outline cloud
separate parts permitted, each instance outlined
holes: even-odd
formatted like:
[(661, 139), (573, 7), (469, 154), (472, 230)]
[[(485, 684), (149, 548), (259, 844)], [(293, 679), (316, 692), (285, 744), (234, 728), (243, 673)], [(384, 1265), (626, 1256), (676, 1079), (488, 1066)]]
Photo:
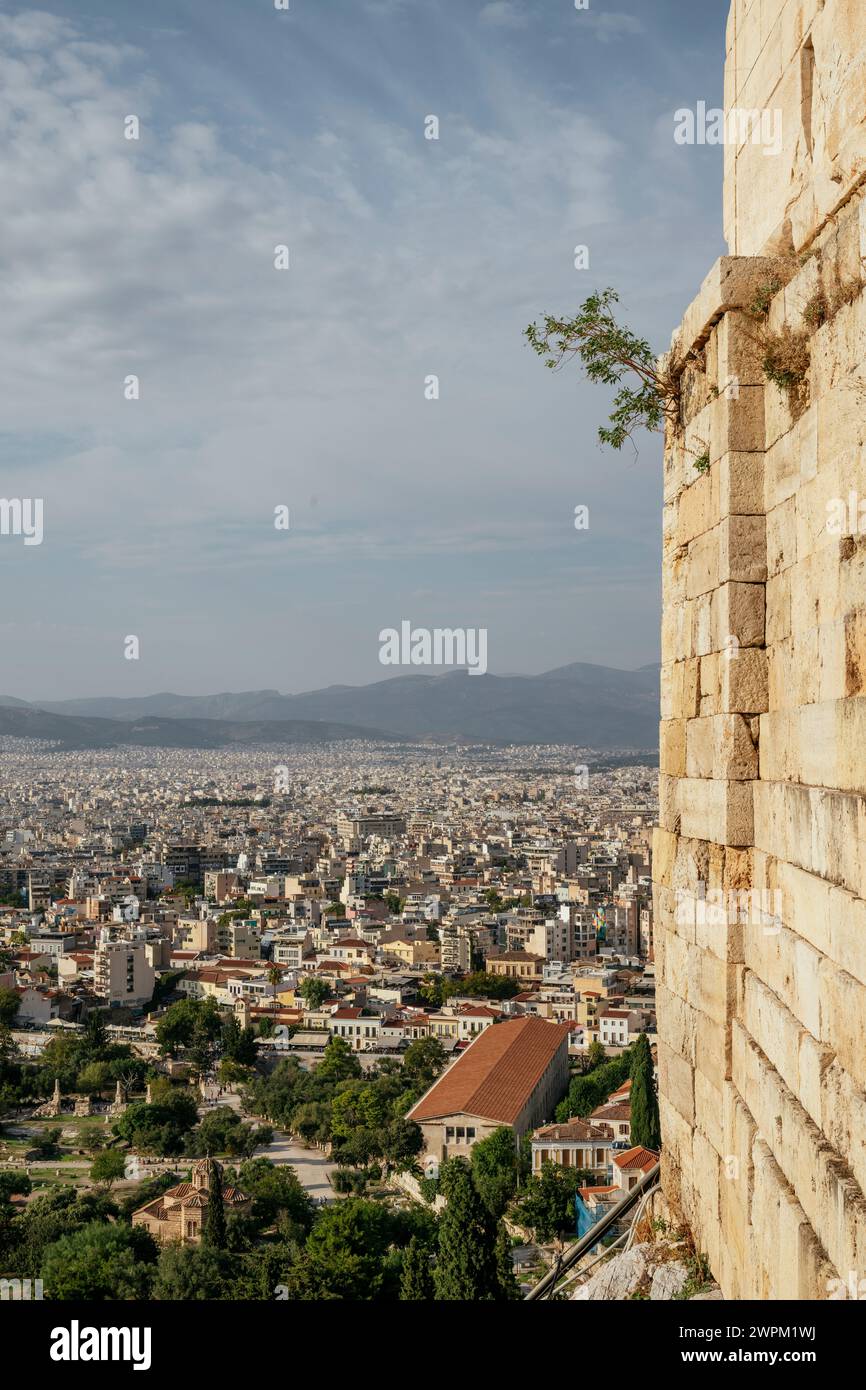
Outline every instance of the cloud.
[(590, 10), (581, 15), (582, 22), (587, 23), (598, 40), (603, 43), (612, 42), (625, 37), (643, 34), (646, 30), (641, 20), (635, 15), (617, 12), (597, 12)]
[[(304, 86), (290, 112), (277, 104), (281, 88), (259, 82), (258, 49), (242, 54), (255, 79), (209, 101), (181, 85), (162, 45), (135, 50), (117, 25), (93, 31), (37, 12), (0, 21), (0, 177), (5, 207), (0, 292), (5, 494), (45, 497), (46, 539), (40, 549), (0, 548), (4, 577), (23, 588), (21, 661), (29, 623), (46, 613), (73, 629), (84, 611), (136, 632), (133, 614), (145, 602), (162, 615), (179, 609), (195, 641), (195, 659), (219, 668), (222, 632), (238, 622), (271, 653), (269, 633), (288, 611), (315, 648), (317, 613), (328, 611), (327, 644), (356, 664), (343, 671), (336, 655), (327, 677), (356, 679), (365, 658), (351, 627), (365, 601), (373, 629), (383, 597), (421, 588), (435, 594), (514, 593), (524, 581), (569, 586), (559, 612), (564, 633), (577, 579), (598, 591), (611, 566), (635, 609), (631, 627), (607, 623), (610, 646), (652, 630), (654, 596), (622, 549), (653, 571), (652, 544), (639, 529), (655, 503), (652, 443), (638, 468), (597, 451), (595, 433), (605, 403), (579, 380), (544, 373), (520, 337), (529, 318), (573, 303), (601, 277), (623, 289), (628, 312), (644, 293), (647, 246), (662, 234), (645, 212), (639, 154), (653, 129), (616, 139), (603, 109), (571, 79), (548, 80), (546, 42), (540, 71), (497, 59), (488, 38), (458, 10), (454, 23), (436, 13), (435, 81), (422, 91), (405, 46), (371, 60), (346, 24), (292, 40)], [(614, 560), (574, 546), (573, 507), (591, 503), (596, 535), (617, 543)], [(593, 284), (576, 275), (571, 258), (577, 241), (593, 247)], [(289, 504), (294, 526), (283, 547), (273, 533), (273, 507)], [(248, 30), (222, 32), (229, 75)], [(70, 669), (83, 653), (59, 645), (50, 658)], [(440, 140), (423, 139), (426, 112), (440, 116)], [(274, 247), (290, 246), (291, 270), (274, 270)], [(439, 375), (440, 400), (424, 400), (424, 378)], [(140, 117), (140, 140), (123, 139), (128, 114)], [(140, 400), (123, 399), (128, 374), (140, 377)], [(502, 609), (517, 641), (514, 601)], [(224, 68), (211, 64), (207, 81), (217, 89)], [(272, 669), (270, 683), (304, 684)], [(99, 665), (87, 668), (94, 689), (101, 681)], [(337, 592), (354, 611), (341, 620)], [(664, 285), (651, 288), (667, 314)]]
[(523, 29), (529, 24), (529, 17), (526, 11), (512, 0), (493, 0), (484, 5), (479, 15), (480, 23), (505, 29)]

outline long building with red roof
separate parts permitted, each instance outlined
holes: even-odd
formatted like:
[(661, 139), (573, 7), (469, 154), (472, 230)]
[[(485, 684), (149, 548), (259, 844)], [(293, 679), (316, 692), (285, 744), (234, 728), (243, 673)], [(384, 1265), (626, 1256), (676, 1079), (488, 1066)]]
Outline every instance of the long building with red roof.
[(482, 1032), (409, 1111), (408, 1118), (418, 1123), (424, 1135), (427, 1168), (447, 1157), (468, 1155), (473, 1144), (503, 1125), (512, 1127), (517, 1138), (551, 1116), (568, 1085), (568, 1028), (541, 1018), (530, 1016), (492, 1025)]

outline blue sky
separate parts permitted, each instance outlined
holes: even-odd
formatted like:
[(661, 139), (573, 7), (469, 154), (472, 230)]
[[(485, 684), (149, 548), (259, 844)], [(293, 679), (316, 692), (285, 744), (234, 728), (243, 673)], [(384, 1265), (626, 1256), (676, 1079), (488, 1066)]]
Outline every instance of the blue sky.
[[(0, 3), (0, 276), (3, 496), (44, 498), (45, 541), (38, 547), (0, 536), (2, 692), (26, 698), (273, 687), (288, 691), (380, 679), (378, 631), (398, 625), (487, 627), (490, 671), (533, 673), (580, 659), (631, 668), (658, 659), (661, 441), (644, 435), (637, 458), (597, 447), (607, 396), (572, 373), (549, 374), (520, 337), (527, 322), (545, 311), (570, 313), (593, 288), (617, 287), (625, 319), (661, 349), (715, 258), (721, 253), (721, 149), (675, 145), (673, 111), (701, 100), (721, 105), (727, 0), (592, 0), (587, 12), (564, 0), (292, 0), (288, 14), (261, 0), (56, 0), (44, 10)], [(290, 532), (273, 529), (275, 506), (291, 508)], [(290, 270), (272, 268), (276, 244), (290, 246)], [(590, 506), (590, 531), (574, 531), (575, 506)], [(124, 660), (124, 636), (140, 637), (140, 661)], [(575, 245), (589, 246), (590, 270), (574, 270)], [(139, 116), (140, 140), (123, 139), (126, 115)], [(128, 374), (140, 377), (140, 400), (123, 399)], [(424, 378), (439, 376), (440, 399), (424, 400)], [(427, 115), (439, 117), (439, 141), (424, 140)]]

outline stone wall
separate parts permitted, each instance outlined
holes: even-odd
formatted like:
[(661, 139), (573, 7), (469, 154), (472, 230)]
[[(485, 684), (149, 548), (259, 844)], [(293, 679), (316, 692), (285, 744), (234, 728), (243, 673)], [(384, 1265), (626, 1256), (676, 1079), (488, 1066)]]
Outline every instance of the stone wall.
[(716, 263), (674, 337), (668, 366), (678, 386), (679, 419), (667, 432), (664, 496), (664, 581), (660, 817), (654, 848), (659, 998), (659, 1072), (665, 1195), (683, 1211), (727, 1298), (808, 1299), (830, 1297), (837, 1279), (866, 1279), (866, 433), (866, 2), (854, 0), (735, 0), (728, 27), (727, 104), (782, 110), (782, 140), (774, 155), (749, 142), (726, 146), (725, 228), (733, 255)]

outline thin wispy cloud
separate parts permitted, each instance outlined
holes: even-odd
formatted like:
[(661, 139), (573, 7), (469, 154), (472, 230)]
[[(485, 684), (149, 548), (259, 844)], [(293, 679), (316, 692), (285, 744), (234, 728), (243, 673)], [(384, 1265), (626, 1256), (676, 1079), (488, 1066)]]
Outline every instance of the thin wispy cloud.
[[(641, 114), (626, 115), (596, 74), (580, 35), (638, 32), (634, 15), (540, 13), (510, 0), (474, 7), (368, 3), (267, 14), (215, 3), (206, 32), (165, 0), (153, 0), (153, 29), (177, 28), (172, 45), (151, 37), (130, 0), (93, 0), (87, 9), (58, 0), (55, 11), (0, 14), (0, 180), (5, 193), (0, 268), (0, 372), (4, 381), (5, 493), (45, 498), (46, 538), (39, 550), (0, 547), (1, 570), (23, 595), (14, 695), (44, 692), (54, 661), (83, 660), (77, 644), (57, 642), (51, 660), (30, 633), (47, 608), (77, 629), (83, 615), (132, 630), (144, 591), (161, 612), (178, 602), (186, 611), (197, 689), (210, 669), (221, 683), (218, 633), (235, 621), (269, 651), (268, 683), (285, 685), (284, 658), (266, 639), (290, 597), (295, 622), (312, 634), (354, 565), (362, 566), (373, 627), (378, 606), (405, 590), (510, 592), (515, 568), (554, 574), (564, 551), (582, 564), (570, 517), (578, 501), (592, 505), (592, 544), (609, 553), (613, 591), (631, 553), (647, 557), (620, 606), (594, 615), (599, 660), (620, 659), (616, 646), (637, 640), (636, 663), (654, 657), (655, 561), (638, 530), (657, 527), (657, 444), (646, 442), (644, 469), (598, 450), (594, 435), (605, 401), (579, 380), (548, 375), (522, 342), (524, 324), (547, 309), (568, 310), (598, 284), (617, 283), (636, 322), (663, 345), (703, 264), (674, 264), (653, 160), (669, 93), (640, 90)], [(375, 675), (377, 655), (331, 617), (312, 685)], [(513, 654), (521, 632), (513, 603), (491, 601), (490, 624)], [(714, 222), (684, 165), (675, 216)], [(185, 672), (144, 663), (136, 674), (144, 687), (185, 686)], [(113, 665), (100, 648), (85, 683), (111, 689)], [(294, 532), (275, 538), (271, 519), (277, 503), (292, 507)], [(574, 271), (574, 246), (592, 246), (592, 275)], [(274, 270), (275, 246), (289, 247), (290, 270)], [(128, 375), (140, 378), (140, 399), (123, 398)], [(139, 117), (140, 139), (123, 138), (128, 115)], [(439, 376), (439, 400), (424, 399), (429, 374)], [(551, 38), (565, 38), (575, 56), (553, 54)], [(423, 135), (431, 112), (439, 119), (439, 140)], [(571, 599), (557, 602), (562, 631)]]

